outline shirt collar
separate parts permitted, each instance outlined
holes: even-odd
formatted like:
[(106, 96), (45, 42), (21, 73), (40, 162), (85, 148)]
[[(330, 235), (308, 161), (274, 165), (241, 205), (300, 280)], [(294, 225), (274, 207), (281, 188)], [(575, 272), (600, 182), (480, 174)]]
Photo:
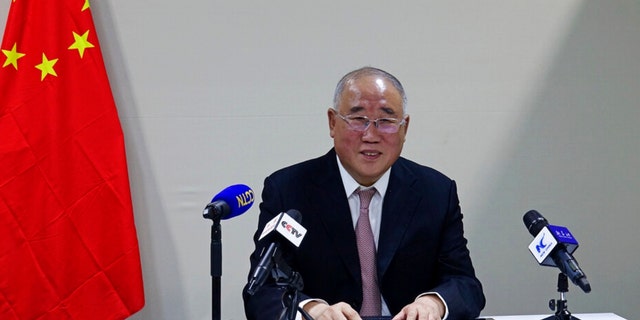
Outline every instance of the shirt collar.
[[(346, 170), (342, 164), (338, 156), (336, 155), (338, 165), (340, 174), (342, 179), (347, 198), (360, 188), (367, 188), (360, 185)], [(374, 187), (381, 196), (383, 199), (389, 182), (391, 168), (390, 168), (370, 187)]]

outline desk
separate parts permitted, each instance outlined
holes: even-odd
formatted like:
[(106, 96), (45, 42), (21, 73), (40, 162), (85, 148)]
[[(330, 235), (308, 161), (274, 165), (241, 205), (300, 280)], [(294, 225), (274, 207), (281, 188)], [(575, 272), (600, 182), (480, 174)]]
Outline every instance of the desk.
[[(592, 313), (588, 314), (573, 314), (571, 315), (578, 318), (581, 320), (625, 320), (625, 319), (612, 313)], [(497, 316), (485, 317), (488, 318), (492, 318), (496, 320), (540, 320), (545, 318), (553, 314), (553, 313), (545, 315), (531, 315), (509, 316)]]
[[(591, 313), (587, 314), (573, 314), (571, 315), (578, 318), (581, 320), (627, 320), (623, 318), (612, 313)], [(551, 313), (546, 315), (527, 315), (505, 316), (482, 316), (478, 319), (509, 320), (540, 320), (548, 317), (552, 315)], [(363, 320), (389, 320), (392, 318), (387, 316), (381, 317), (363, 317)]]

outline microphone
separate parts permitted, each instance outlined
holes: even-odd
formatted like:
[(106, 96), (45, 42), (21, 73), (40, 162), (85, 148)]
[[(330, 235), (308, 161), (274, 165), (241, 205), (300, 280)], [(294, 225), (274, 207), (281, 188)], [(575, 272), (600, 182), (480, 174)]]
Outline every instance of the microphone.
[(529, 250), (541, 265), (558, 267), (562, 273), (566, 275), (573, 283), (581, 288), (584, 292), (588, 293), (592, 290), (584, 272), (580, 268), (577, 261), (571, 254), (578, 248), (578, 242), (566, 227), (551, 225), (548, 222), (540, 213), (535, 210), (529, 210), (523, 217), (524, 224), (534, 238), (529, 246)]
[(258, 240), (259, 241), (268, 236), (275, 235), (279, 235), (261, 255), (261, 260), (254, 270), (251, 277), (247, 291), (251, 296), (265, 283), (268, 274), (272, 272), (274, 265), (278, 264), (287, 269), (285, 273), (290, 273), (290, 269), (281, 259), (280, 242), (278, 238), (283, 237), (298, 248), (307, 231), (300, 223), (302, 219), (301, 213), (297, 210), (291, 209), (285, 212), (279, 214), (266, 224)]
[(247, 186), (242, 184), (236, 184), (226, 188), (216, 195), (213, 198), (209, 204), (207, 204), (203, 211), (203, 217), (207, 219), (229, 219), (242, 214), (248, 210), (254, 203), (255, 199), (253, 190)]

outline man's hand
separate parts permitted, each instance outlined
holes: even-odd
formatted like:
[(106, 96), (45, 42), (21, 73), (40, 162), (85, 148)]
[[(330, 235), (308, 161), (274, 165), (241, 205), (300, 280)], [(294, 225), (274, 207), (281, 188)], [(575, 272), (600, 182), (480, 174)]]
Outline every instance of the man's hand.
[(438, 296), (429, 294), (430, 295), (425, 295), (418, 298), (412, 303), (404, 307), (392, 320), (441, 320), (445, 313), (445, 308), (444, 303), (440, 300)]
[(342, 302), (337, 303), (333, 305), (329, 305), (321, 302), (316, 301), (312, 301), (304, 305), (304, 309), (313, 319), (318, 320), (361, 320), (361, 319), (357, 311), (354, 310), (349, 304)]

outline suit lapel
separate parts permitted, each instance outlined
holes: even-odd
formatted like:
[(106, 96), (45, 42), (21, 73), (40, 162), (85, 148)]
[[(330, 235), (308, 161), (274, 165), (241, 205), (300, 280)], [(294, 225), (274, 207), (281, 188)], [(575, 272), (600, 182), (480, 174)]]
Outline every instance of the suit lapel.
[(355, 234), (348, 202), (345, 196), (344, 186), (339, 173), (337, 163), (335, 152), (333, 150), (324, 157), (328, 160), (324, 162), (328, 167), (317, 170), (323, 174), (318, 176), (314, 179), (313, 188), (313, 195), (308, 198), (314, 202), (311, 207), (320, 208), (319, 217), (322, 222), (324, 231), (328, 238), (327, 240), (334, 248), (338, 253), (349, 272), (356, 279), (360, 280), (360, 269)]
[(383, 204), (381, 226), (378, 245), (377, 263), (378, 267), (378, 274), (380, 279), (384, 275), (408, 228), (413, 217), (416, 213), (422, 199), (421, 195), (413, 190), (414, 179), (411, 174), (405, 167), (398, 164), (402, 161), (400, 158), (392, 168), (388, 187), (385, 196)]

